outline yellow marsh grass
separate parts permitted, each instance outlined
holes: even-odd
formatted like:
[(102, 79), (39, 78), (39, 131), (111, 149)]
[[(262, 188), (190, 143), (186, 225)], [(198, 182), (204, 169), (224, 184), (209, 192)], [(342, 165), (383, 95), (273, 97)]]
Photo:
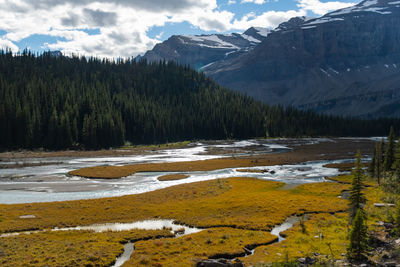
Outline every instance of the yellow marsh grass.
[[(311, 212), (320, 212), (325, 213), (341, 211), (347, 209), (347, 201), (337, 198), (343, 190), (348, 189), (349, 185), (333, 183), (319, 183), (302, 185), (291, 190), (281, 190), (283, 183), (267, 181), (250, 178), (229, 178), (181, 185), (142, 194), (112, 198), (63, 202), (8, 205), (0, 205), (0, 230), (10, 231), (82, 225), (111, 222), (128, 222), (153, 218), (162, 218), (175, 219), (183, 223), (203, 227), (217, 226), (222, 228), (207, 229), (203, 232), (175, 239), (155, 240), (137, 243), (135, 253), (129, 264), (136, 266), (142, 264), (173, 266), (177, 262), (182, 262), (182, 266), (191, 265), (195, 261), (220, 253), (232, 254), (240, 252), (246, 244), (267, 243), (274, 238), (266, 231), (248, 231), (253, 230), (270, 230), (273, 225), (280, 224), (290, 215)], [(16, 250), (16, 255), (34, 255), (17, 261), (29, 265), (45, 265), (43, 256), (55, 257), (55, 265), (70, 259), (75, 261), (79, 259), (86, 264), (85, 254), (90, 255), (92, 261), (107, 265), (113, 257), (121, 252), (120, 240), (135, 239), (122, 231), (119, 236), (110, 237), (105, 234), (86, 233), (78, 232), (83, 235), (73, 237), (74, 233), (64, 233), (68, 238), (61, 233), (47, 233), (15, 238), (13, 242), (2, 242), (5, 248), (0, 247), (3, 253), (7, 250), (7, 255), (13, 255), (8, 246), (13, 243), (10, 249), (18, 246), (23, 250), (26, 243), (31, 244), (26, 248), (29, 253), (22, 254)], [(324, 224), (314, 226), (316, 221), (312, 219), (306, 225), (310, 235), (306, 237), (288, 232), (288, 239), (284, 242), (294, 242), (293, 249), (306, 239), (308, 244), (302, 253), (314, 249), (317, 244), (311, 236), (315, 229), (325, 228)], [(58, 250), (57, 240), (72, 240), (73, 246), (71, 253), (54, 256)], [(279, 259), (275, 257), (259, 256), (261, 252), (254, 254), (254, 261), (265, 261)], [(339, 237), (332, 241), (335, 251), (341, 251), (341, 242), (347, 242)], [(283, 255), (286, 248), (274, 245), (270, 246)], [(36, 215), (36, 219), (20, 219), (19, 216), (28, 214)], [(335, 231), (329, 228), (326, 233)], [(61, 246), (69, 247), (60, 241)], [(264, 246), (261, 251), (270, 247)], [(75, 248), (81, 248), (80, 252)], [(229, 226), (234, 228), (220, 227)], [(329, 225), (338, 224), (334, 222)]]
[(208, 160), (184, 162), (144, 164), (139, 164), (120, 166), (101, 166), (85, 168), (69, 172), (69, 174), (79, 176), (91, 178), (96, 178), (113, 179), (128, 176), (138, 172), (177, 172), (200, 171), (208, 171), (226, 168), (234, 168), (262, 166), (268, 166), (282, 164), (290, 164), (312, 160), (339, 159), (345, 157), (349, 157), (349, 154), (360, 149), (363, 154), (370, 153), (372, 141), (361, 141), (357, 142), (350, 140), (337, 140), (334, 142), (329, 142), (310, 145), (304, 145), (286, 153), (260, 155), (251, 157), (214, 159)]
[[(353, 179), (353, 175), (349, 174), (351, 175), (341, 175), (334, 177), (329, 178), (329, 180), (344, 184), (351, 184)], [(365, 185), (369, 187), (374, 187), (378, 186), (376, 179), (373, 179), (368, 177), (363, 181), (364, 185)]]
[[(336, 163), (326, 164), (322, 167), (331, 168), (335, 168), (339, 170), (341, 172), (348, 171), (352, 171), (354, 167), (354, 162), (348, 162), (344, 163)], [(364, 167), (368, 167), (370, 165), (367, 163), (362, 163), (363, 168)]]
[(178, 266), (182, 267), (189, 266), (193, 266), (198, 262), (213, 256), (220, 255), (221, 257), (243, 253), (245, 245), (268, 244), (278, 239), (274, 236), (264, 231), (253, 231), (228, 228), (211, 228), (198, 233), (173, 239), (169, 239), (142, 241), (135, 243), (135, 250), (130, 259), (124, 266)]
[(110, 266), (115, 260), (124, 250), (121, 242), (126, 242), (129, 240), (135, 240), (153, 238), (157, 238), (163, 236), (167, 237), (171, 236), (170, 231), (164, 230), (153, 231), (137, 230), (132, 231), (112, 232), (97, 233), (88, 231), (67, 231), (47, 232), (32, 234), (22, 234), (18, 236), (13, 236), (0, 238), (0, 250), (1, 254), (0, 261), (0, 266), (8, 266), (12, 267), (17, 266)]
[[(323, 258), (321, 260), (339, 259), (343, 258), (342, 254), (346, 253), (346, 249), (348, 245), (348, 236), (349, 226), (347, 213), (338, 213), (332, 214), (323, 213), (309, 215), (309, 220), (304, 223), (306, 232), (303, 232), (299, 222), (292, 228), (282, 233), (287, 237), (283, 242), (274, 244), (267, 246), (261, 246), (255, 249), (255, 254), (245, 258), (239, 258), (247, 265), (251, 265), (263, 263), (283, 262), (287, 260), (294, 260), (300, 257), (312, 256), (316, 253), (323, 255), (327, 255), (329, 259)], [(367, 200), (367, 204), (365, 208), (368, 216), (367, 222), (370, 231), (379, 230), (383, 230), (377, 221), (390, 221), (390, 217), (395, 213), (395, 207), (390, 207), (380, 208), (374, 207), (373, 203), (385, 201), (389, 197), (397, 200), (396, 196), (391, 196), (383, 191), (381, 187), (368, 187), (363, 190), (366, 195)], [(303, 193), (307, 191), (312, 194), (316, 193), (320, 190), (328, 195), (336, 194), (336, 189), (340, 189), (340, 184), (327, 183), (323, 184), (302, 185), (292, 191), (294, 192)], [(347, 180), (353, 177), (346, 177)]]
[(323, 213), (325, 214), (314, 214), (309, 216), (309, 220), (304, 223), (306, 231), (302, 231), (298, 222), (292, 229), (283, 232), (288, 238), (282, 242), (266, 246), (261, 246), (255, 249), (255, 253), (247, 258), (239, 258), (244, 262), (246, 266), (250, 266), (261, 263), (268, 263), (289, 261), (302, 257), (310, 256), (314, 257), (314, 253), (325, 255), (336, 259), (343, 258), (342, 253), (345, 253), (348, 243), (347, 239), (348, 217), (346, 213), (338, 213), (334, 215)]
[(180, 174), (172, 174), (170, 175), (164, 175), (157, 178), (160, 181), (169, 181), (185, 179), (189, 177), (188, 175)]
[[(112, 198), (46, 203), (39, 203), (8, 205), (0, 205), (0, 231), (6, 232), (93, 224), (111, 222), (129, 222), (154, 218), (174, 219), (182, 223), (203, 227), (222, 226), (228, 226), (245, 229), (268, 230), (273, 226), (282, 222), (289, 216), (293, 214), (302, 214), (306, 212), (335, 212), (347, 209), (347, 202), (337, 197), (349, 185), (342, 185), (331, 183), (310, 184), (302, 186), (302, 190), (279, 190), (285, 184), (281, 183), (248, 178), (229, 178), (180, 185), (146, 193)], [(35, 219), (19, 219), (20, 215), (36, 215)], [(321, 195), (323, 191), (330, 192), (327, 196)]]

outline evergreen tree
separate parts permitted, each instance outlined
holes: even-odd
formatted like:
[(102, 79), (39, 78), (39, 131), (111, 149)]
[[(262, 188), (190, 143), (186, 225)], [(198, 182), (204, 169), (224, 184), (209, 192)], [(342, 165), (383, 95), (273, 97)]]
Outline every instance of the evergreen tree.
[(392, 187), (393, 187), (392, 191), (398, 193), (400, 193), (400, 138), (399, 140), (396, 147), (395, 154), (395, 160), (392, 167), (393, 170), (391, 182), (393, 183)]
[(392, 170), (392, 166), (394, 162), (395, 140), (393, 125), (390, 129), (389, 137), (388, 138), (388, 142), (385, 154), (384, 167), (384, 171), (387, 172), (391, 171)]
[(64, 149), (78, 144), (83, 147), (93, 149), (119, 146), (126, 141), (136, 144), (169, 142), (199, 139), (224, 139), (228, 138), (241, 139), (264, 136), (275, 137), (332, 136), (381, 136), (390, 125), (400, 129), (400, 119), (386, 119), (366, 120), (322, 115), (311, 111), (304, 111), (278, 106), (269, 106), (242, 94), (221, 87), (203, 74), (172, 62), (149, 63), (145, 61), (123, 60), (114, 61), (80, 57), (54, 57), (49, 53), (35, 56), (28, 51), (17, 56), (8, 51), (0, 51), (0, 141), (0, 150), (28, 148)]
[(350, 234), (350, 241), (348, 249), (348, 258), (356, 260), (361, 260), (365, 258), (364, 254), (368, 249), (368, 239), (367, 226), (365, 222), (365, 217), (364, 212), (360, 209), (358, 209), (355, 216)]
[(380, 185), (381, 176), (383, 167), (382, 158), (382, 142), (380, 143), (376, 143), (375, 152), (376, 150), (375, 163), (375, 173), (374, 177), (378, 178), (377, 179), (378, 184)]
[(376, 146), (374, 146), (373, 155), (371, 161), (369, 165), (368, 171), (370, 175), (370, 177), (375, 177), (376, 158), (376, 150), (377, 152)]
[(362, 168), (360, 151), (358, 151), (356, 156), (355, 167), (352, 173), (353, 177), (352, 184), (350, 191), (349, 202), (350, 200), (349, 207), (349, 212), (350, 222), (352, 222), (358, 210), (363, 210), (363, 207), (366, 202), (366, 198), (362, 192), (364, 186), (363, 183), (364, 175), (364, 171)]
[[(392, 167), (392, 168), (396, 174), (397, 173), (400, 174), (400, 138), (397, 143), (394, 155), (394, 161)], [(400, 180), (400, 177), (399, 178)]]

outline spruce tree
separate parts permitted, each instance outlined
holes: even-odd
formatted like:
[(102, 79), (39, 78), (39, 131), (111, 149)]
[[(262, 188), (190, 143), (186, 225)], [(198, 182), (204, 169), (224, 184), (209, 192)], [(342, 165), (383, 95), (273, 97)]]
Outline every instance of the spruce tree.
[(394, 155), (394, 161), (392, 166), (392, 170), (393, 169), (395, 173), (398, 172), (400, 172), (400, 139), (399, 137), (398, 143), (397, 143)]
[(368, 249), (368, 241), (367, 226), (365, 222), (365, 215), (362, 209), (358, 209), (355, 216), (350, 234), (350, 241), (348, 249), (348, 258), (356, 260), (361, 260), (365, 258), (364, 254)]
[(376, 161), (375, 163), (376, 159), (376, 145), (374, 148), (373, 154), (369, 167), (368, 171), (370, 175), (370, 177), (375, 177), (375, 171)]
[(382, 172), (382, 164), (383, 166), (382, 159), (382, 143), (377, 143), (375, 149), (376, 153), (375, 160), (375, 170), (374, 177), (378, 178), (377, 179), (378, 184), (380, 185), (380, 180)]
[(392, 181), (394, 184), (395, 188), (395, 192), (400, 192), (400, 138), (399, 140), (396, 147), (395, 154), (395, 160), (392, 166), (393, 171), (392, 176)]
[(392, 166), (394, 162), (395, 142), (394, 131), (393, 127), (391, 127), (388, 139), (388, 142), (385, 154), (384, 167), (384, 171), (387, 172), (388, 172), (392, 170)]
[(358, 210), (362, 210), (365, 203), (366, 203), (366, 199), (363, 193), (362, 192), (364, 186), (363, 183), (364, 175), (364, 171), (362, 168), (360, 151), (358, 151), (356, 156), (355, 167), (352, 173), (353, 177), (352, 184), (350, 191), (349, 202), (350, 200), (349, 207), (349, 212), (350, 222), (352, 222)]

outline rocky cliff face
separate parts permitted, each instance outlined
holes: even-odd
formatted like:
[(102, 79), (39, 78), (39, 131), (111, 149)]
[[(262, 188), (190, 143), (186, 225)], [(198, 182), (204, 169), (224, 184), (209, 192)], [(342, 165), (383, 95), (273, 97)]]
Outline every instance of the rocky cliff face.
[(198, 70), (200, 70), (206, 66), (220, 60), (234, 58), (247, 52), (252, 49), (258, 44), (265, 39), (269, 31), (263, 28), (250, 28), (242, 34), (232, 33), (234, 34), (226, 34), (200, 35), (196, 36), (182, 35), (176, 35), (171, 37), (162, 43), (158, 44), (151, 50), (147, 52), (142, 58), (152, 62), (161, 60), (174, 61), (182, 64), (189, 65)]
[(268, 35), (266, 39), (250, 51), (233, 58), (222, 59), (202, 70), (223, 85), (243, 92), (272, 104), (292, 105), (304, 109), (312, 109), (329, 114), (348, 115), (365, 117), (388, 116), (400, 116), (400, 1), (392, 0), (366, 0), (355, 6), (330, 13), (320, 18), (304, 21), (293, 21), (282, 25)]

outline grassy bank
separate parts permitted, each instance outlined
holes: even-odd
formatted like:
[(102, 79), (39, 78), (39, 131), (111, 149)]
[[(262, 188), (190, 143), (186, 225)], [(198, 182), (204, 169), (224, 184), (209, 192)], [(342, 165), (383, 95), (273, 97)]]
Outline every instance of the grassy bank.
[[(0, 205), (0, 212), (2, 220), (0, 224), (0, 231), (6, 232), (69, 226), (86, 225), (95, 223), (118, 222), (128, 222), (152, 218), (158, 218), (175, 219), (183, 223), (202, 227), (225, 226), (247, 229), (270, 230), (272, 226), (280, 223), (293, 214), (301, 214), (305, 212), (333, 212), (346, 209), (346, 201), (336, 197), (349, 185), (321, 183), (323, 184), (308, 184), (301, 187), (304, 189), (280, 190), (284, 183), (266, 181), (250, 178), (231, 178), (214, 180), (181, 185), (142, 194), (111, 198), (47, 203), (39, 203), (8, 205)], [(36, 215), (34, 219), (20, 219), (24, 215)], [(325, 191), (331, 194), (320, 194)]]

